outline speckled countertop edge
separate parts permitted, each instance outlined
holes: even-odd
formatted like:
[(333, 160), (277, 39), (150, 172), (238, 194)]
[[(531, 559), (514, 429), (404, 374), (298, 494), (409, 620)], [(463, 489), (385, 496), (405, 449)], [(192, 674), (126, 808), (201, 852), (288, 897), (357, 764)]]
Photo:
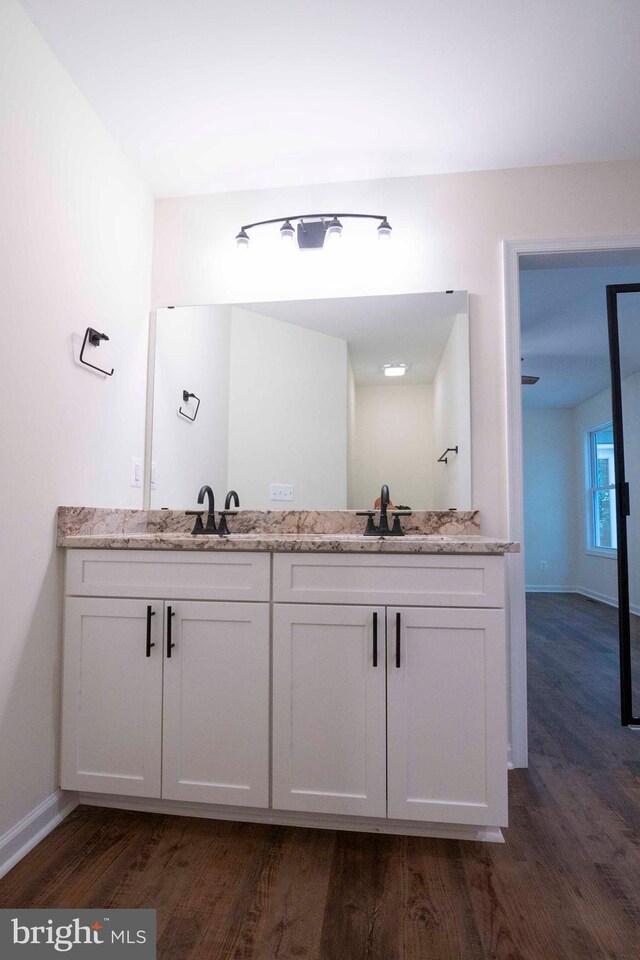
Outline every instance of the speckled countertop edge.
[(163, 550), (209, 552), (220, 551), (354, 553), (415, 554), (500, 554), (519, 551), (519, 545), (513, 542), (479, 536), (459, 535), (446, 535), (441, 539), (427, 535), (411, 535), (396, 538), (352, 537), (300, 535), (267, 535), (249, 538), (241, 537), (195, 536), (165, 533), (161, 534), (118, 535), (69, 535), (59, 539), (59, 546), (78, 549), (147, 550)]

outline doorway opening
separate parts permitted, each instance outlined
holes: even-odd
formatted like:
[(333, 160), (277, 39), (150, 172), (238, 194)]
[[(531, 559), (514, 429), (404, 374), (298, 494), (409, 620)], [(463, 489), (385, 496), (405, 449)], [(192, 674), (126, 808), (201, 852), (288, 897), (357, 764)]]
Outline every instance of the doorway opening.
[[(540, 623), (556, 624), (544, 634), (552, 639), (543, 657), (553, 673), (544, 680), (558, 690), (557, 704), (600, 703), (612, 725), (619, 723), (618, 567), (617, 483), (607, 317), (607, 285), (632, 284), (640, 280), (640, 242), (595, 241), (505, 244), (507, 285), (507, 337), (511, 396), (518, 399), (518, 412), (510, 411), (510, 536), (519, 532), (525, 548), (520, 571), (522, 593), (534, 622), (534, 636), (540, 641)], [(640, 428), (635, 390), (640, 386), (640, 294), (626, 303), (622, 373), (629, 469), (640, 480)], [(514, 591), (512, 667), (520, 668), (520, 676), (512, 676), (512, 738), (515, 766), (521, 748), (525, 670), (523, 648), (524, 602), (520, 611)], [(640, 610), (638, 559), (630, 549), (632, 639), (637, 635)], [(518, 504), (514, 442), (521, 438), (521, 500)], [(638, 544), (640, 532), (632, 529), (628, 543)], [(536, 702), (535, 678), (530, 683), (531, 706)], [(519, 513), (523, 524), (518, 532), (515, 519)]]

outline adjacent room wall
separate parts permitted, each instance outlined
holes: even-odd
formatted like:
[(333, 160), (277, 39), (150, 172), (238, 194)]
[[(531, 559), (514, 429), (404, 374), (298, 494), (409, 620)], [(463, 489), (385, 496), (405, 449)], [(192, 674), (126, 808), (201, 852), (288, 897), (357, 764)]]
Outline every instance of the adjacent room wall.
[(572, 409), (523, 409), (524, 499), (525, 523), (525, 571), (527, 590), (574, 591), (578, 583), (576, 566), (580, 527), (579, 503), (583, 489), (577, 469), (574, 413)]
[(404, 385), (398, 384), (376, 386), (357, 386), (355, 390), (355, 424), (353, 448), (351, 452), (350, 509), (372, 509), (383, 483), (388, 484), (393, 502), (418, 510), (433, 509), (433, 483), (432, 386), (425, 384)]
[[(4, 141), (0, 159), (1, 232), (0, 283), (2, 298), (0, 399), (2, 407), (0, 493), (1, 592), (0, 753), (0, 838), (42, 803), (53, 812), (60, 807), (54, 797), (50, 809), (45, 803), (59, 785), (58, 754), (61, 642), (61, 553), (55, 549), (55, 511), (59, 504), (141, 507), (143, 491), (130, 486), (131, 458), (144, 456), (146, 370), (153, 199), (15, 0), (2, 0), (0, 7), (0, 124)], [(110, 379), (77, 363), (80, 345), (87, 325), (107, 334), (110, 342), (88, 348), (91, 362), (116, 368)]]
[[(154, 391), (153, 440), (152, 460), (156, 466), (157, 486), (150, 491), (152, 508), (190, 509), (195, 507), (198, 491), (206, 483), (219, 493), (228, 490), (229, 377), (231, 333), (231, 306), (204, 306), (157, 310)], [(200, 398), (199, 408), (193, 398), (187, 405), (183, 401), (184, 389)], [(179, 414), (180, 407), (191, 417), (198, 413), (193, 423)]]
[[(525, 502), (526, 582), (528, 590), (559, 591), (575, 591), (613, 605), (617, 604), (617, 557), (589, 550), (587, 543), (587, 510), (590, 504), (586, 476), (586, 434), (612, 420), (610, 390), (605, 390), (572, 409), (523, 409)], [(623, 380), (623, 412), (625, 424), (625, 468), (632, 492), (640, 487), (640, 372)], [(640, 513), (632, 509), (627, 528), (628, 532), (630, 601), (632, 612), (640, 614)]]
[(447, 462), (435, 463), (433, 468), (434, 488), (433, 501), (435, 509), (446, 510), (452, 508), (466, 510), (473, 508), (471, 492), (471, 451), (470, 447), (471, 429), (469, 349), (469, 317), (465, 314), (456, 317), (448, 340), (443, 351), (433, 383), (433, 442), (436, 461), (449, 447), (458, 447), (458, 453), (452, 452), (447, 453)]
[(585, 433), (612, 420), (611, 396), (610, 389), (600, 393), (574, 408), (574, 424), (573, 451), (576, 467), (576, 522), (578, 537), (576, 556), (576, 582), (581, 590), (592, 596), (613, 603), (617, 603), (617, 565), (615, 557), (587, 553), (586, 532), (587, 519), (586, 515), (587, 503), (585, 469)]
[[(580, 548), (577, 553), (577, 582), (582, 592), (609, 603), (617, 603), (617, 566), (615, 557), (594, 554), (587, 551), (585, 542), (587, 498), (585, 494), (584, 472), (582, 467), (580, 490), (582, 494), (578, 502), (578, 521), (580, 532)], [(622, 385), (626, 476), (630, 483), (633, 506), (640, 490), (640, 372), (624, 379)], [(575, 408), (574, 432), (574, 446), (576, 462), (582, 466), (585, 459), (585, 434), (612, 419), (611, 394), (607, 389)], [(633, 612), (640, 614), (640, 514), (637, 509), (632, 509), (627, 525), (628, 539), (630, 604)]]
[[(347, 341), (233, 307), (232, 311), (229, 422), (229, 485), (238, 491), (242, 505), (257, 509), (345, 509), (347, 499)], [(293, 484), (294, 501), (271, 501), (270, 483)]]

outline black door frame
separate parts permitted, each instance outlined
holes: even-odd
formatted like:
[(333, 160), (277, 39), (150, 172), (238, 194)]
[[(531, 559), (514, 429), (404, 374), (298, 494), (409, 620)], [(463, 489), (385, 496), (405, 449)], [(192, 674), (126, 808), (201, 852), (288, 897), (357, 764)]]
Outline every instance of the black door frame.
[(632, 679), (629, 592), (627, 518), (630, 512), (629, 487), (625, 474), (622, 397), (618, 319), (618, 296), (627, 293), (640, 293), (640, 283), (607, 285), (606, 290), (611, 379), (615, 471), (617, 543), (619, 648), (620, 652), (620, 683), (621, 725), (626, 726), (640, 726), (640, 717), (634, 716)]

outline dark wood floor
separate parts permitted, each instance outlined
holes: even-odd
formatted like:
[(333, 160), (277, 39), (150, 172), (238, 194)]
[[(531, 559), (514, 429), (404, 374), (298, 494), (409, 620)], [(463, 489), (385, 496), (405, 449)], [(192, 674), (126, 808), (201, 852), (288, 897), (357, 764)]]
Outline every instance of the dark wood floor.
[(529, 596), (531, 767), (510, 774), (510, 826), (501, 845), (262, 826), (79, 808), (0, 882), (0, 906), (97, 907), (155, 907), (158, 912), (158, 957), (162, 960), (471, 960), (638, 960), (640, 956), (640, 735), (618, 727), (616, 614), (612, 609), (575, 596), (538, 594)]

